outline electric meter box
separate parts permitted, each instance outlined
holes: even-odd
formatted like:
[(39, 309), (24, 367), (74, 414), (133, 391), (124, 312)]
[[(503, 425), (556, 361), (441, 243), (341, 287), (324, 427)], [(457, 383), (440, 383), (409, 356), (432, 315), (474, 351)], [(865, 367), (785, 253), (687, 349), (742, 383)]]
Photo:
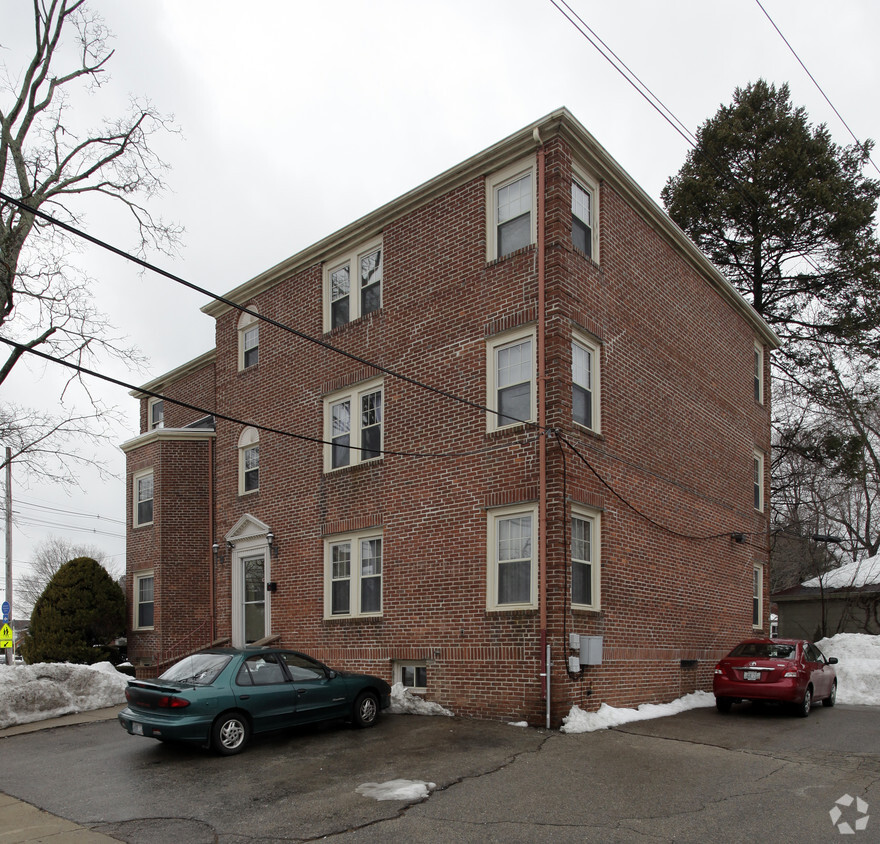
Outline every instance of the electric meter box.
[(602, 663), (603, 641), (603, 636), (580, 636), (580, 642), (579, 655), (580, 665), (598, 665)]

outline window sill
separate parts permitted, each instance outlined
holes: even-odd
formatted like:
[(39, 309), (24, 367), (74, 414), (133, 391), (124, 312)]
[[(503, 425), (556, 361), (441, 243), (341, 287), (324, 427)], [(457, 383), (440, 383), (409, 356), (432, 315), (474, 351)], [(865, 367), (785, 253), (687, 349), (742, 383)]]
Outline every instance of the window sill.
[(335, 625), (374, 623), (384, 622), (384, 618), (383, 614), (372, 614), (368, 615), (325, 616), (323, 620), (326, 623), (331, 623)]
[(326, 329), (323, 333), (325, 337), (332, 337), (339, 334), (342, 334), (359, 326), (382, 320), (383, 310), (383, 306), (378, 309), (341, 325)]
[(360, 462), (355, 464), (333, 468), (325, 468), (323, 474), (327, 477), (338, 475), (342, 475), (359, 471), (382, 465), (384, 461), (382, 457), (378, 457), (367, 461)]
[(532, 252), (536, 250), (536, 244), (533, 243), (493, 259), (488, 259), (486, 263), (487, 268), (493, 267), (520, 256), (531, 254)]
[(517, 604), (509, 607), (501, 606), (487, 607), (486, 612), (489, 616), (494, 616), (502, 613), (506, 617), (512, 617), (516, 616), (527, 617), (533, 617), (537, 612), (537, 606), (533, 605), (527, 605)]

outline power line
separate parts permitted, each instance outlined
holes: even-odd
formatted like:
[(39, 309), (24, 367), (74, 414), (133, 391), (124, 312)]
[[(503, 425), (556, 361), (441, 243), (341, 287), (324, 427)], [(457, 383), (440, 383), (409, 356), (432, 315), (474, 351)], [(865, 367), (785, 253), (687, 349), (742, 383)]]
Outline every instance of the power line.
[[(762, 4), (759, 0), (754, 0), (757, 4), (805, 72), (844, 126), (858, 146), (862, 146), (862, 143), (849, 126), (846, 121), (827, 95), (813, 75), (806, 66), (791, 44)], [(868, 159), (876, 171), (880, 174), (880, 170), (869, 154)]]
[(18, 497), (15, 502), (19, 505), (30, 508), (60, 513), (66, 515), (78, 516), (86, 518), (92, 518), (117, 524), (123, 525), (127, 524), (124, 520), (116, 519), (109, 517), (66, 509), (37, 504)]
[(65, 367), (80, 374), (84, 374), (126, 389), (138, 391), (152, 398), (157, 398), (193, 411), (204, 416), (210, 416), (239, 425), (319, 445), (342, 447), (352, 450), (399, 457), (446, 459), (481, 455), (522, 443), (518, 442), (502, 443), (470, 451), (426, 453), (378, 449), (348, 444), (344, 445), (298, 433), (265, 425), (231, 416), (177, 399), (170, 398), (161, 393), (133, 385), (113, 377), (62, 359), (0, 336), (0, 342), (19, 350)]
[[(300, 338), (382, 373), (475, 409), (501, 417), (512, 418), (498, 410), (493, 409), (443, 390), (339, 348), (324, 340), (313, 337), (286, 324), (241, 305), (226, 297), (219, 295), (152, 264), (56, 218), (38, 209), (34, 209), (20, 201), (0, 191), (1, 199), (66, 231), (142, 267), (165, 277), (185, 287)], [(536, 424), (527, 420), (516, 419), (515, 421), (532, 426)], [(131, 388), (147, 394), (142, 388), (133, 387)]]

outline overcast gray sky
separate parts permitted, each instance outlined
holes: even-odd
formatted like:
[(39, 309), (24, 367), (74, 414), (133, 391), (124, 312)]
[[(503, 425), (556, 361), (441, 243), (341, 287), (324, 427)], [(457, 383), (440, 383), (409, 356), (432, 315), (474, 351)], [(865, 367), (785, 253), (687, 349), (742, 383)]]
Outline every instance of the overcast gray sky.
[[(131, 94), (149, 97), (162, 112), (173, 113), (182, 134), (161, 139), (160, 152), (173, 168), (167, 180), (173, 190), (151, 207), (186, 228), (181, 257), (152, 256), (157, 265), (221, 294), (558, 107), (566, 106), (657, 202), (662, 185), (683, 163), (688, 145), (583, 38), (549, 0), (251, 0), (247, 4), (225, 0), (93, 0), (115, 37), (110, 82), (95, 96), (75, 101), (84, 118), (120, 113)], [(805, 106), (813, 123), (825, 122), (838, 144), (852, 139), (754, 0), (568, 0), (571, 7), (691, 131), (731, 100), (734, 89), (762, 77), (775, 84), (790, 83), (794, 104)], [(861, 139), (880, 136), (877, 84), (880, 79), (880, 4), (873, 0), (761, 0), (767, 10), (851, 128)], [(149, 369), (138, 373), (107, 366), (114, 376), (140, 385), (213, 347), (213, 320), (198, 311), (205, 299), (159, 276), (140, 274), (121, 260), (88, 247), (78, 259), (96, 280), (95, 295), (109, 319), (150, 357)], [(12, 535), (16, 577), (23, 572), (36, 544), (51, 533), (102, 548), (119, 571), (124, 568), (124, 457), (116, 448), (105, 455), (119, 479), (110, 483), (85, 476), (83, 491), (65, 492), (13, 475), (17, 524)], [(5, 0), (0, 7), (0, 60), (12, 72), (30, 52), (33, 27), (30, 2)], [(54, 396), (60, 377), (47, 366), (30, 366), (4, 385), (4, 398), (34, 405)], [(133, 231), (113, 208), (89, 204), (88, 231), (125, 249), (133, 245)], [(95, 390), (125, 411), (127, 425), (119, 430), (119, 443), (137, 434), (137, 403), (124, 390), (98, 385)]]

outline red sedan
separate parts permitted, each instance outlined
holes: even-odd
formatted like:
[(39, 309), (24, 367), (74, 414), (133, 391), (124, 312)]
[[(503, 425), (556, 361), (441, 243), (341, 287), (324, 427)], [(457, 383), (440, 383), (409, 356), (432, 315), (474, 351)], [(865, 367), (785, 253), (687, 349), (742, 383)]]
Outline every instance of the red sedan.
[(806, 718), (814, 701), (822, 699), (824, 706), (835, 706), (837, 687), (835, 664), (839, 661), (834, 657), (827, 659), (814, 644), (804, 640), (784, 639), (750, 639), (742, 642), (717, 664), (714, 671), (713, 689), (718, 712), (728, 712), (732, 704), (744, 700), (759, 702), (780, 702), (795, 705), (799, 716)]

